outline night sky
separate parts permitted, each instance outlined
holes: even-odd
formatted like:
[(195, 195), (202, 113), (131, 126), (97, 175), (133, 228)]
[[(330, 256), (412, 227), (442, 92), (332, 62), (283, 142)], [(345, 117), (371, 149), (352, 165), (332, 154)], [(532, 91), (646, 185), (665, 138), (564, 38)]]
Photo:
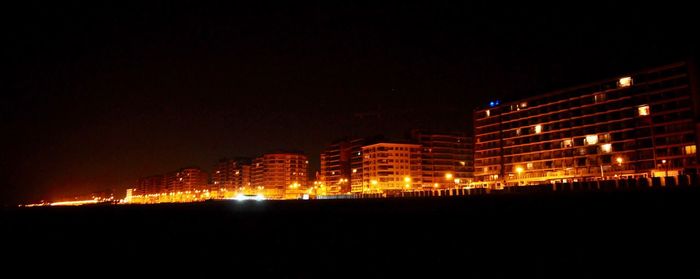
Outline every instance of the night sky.
[(507, 101), (602, 78), (614, 77), (623, 72), (674, 61), (697, 54), (698, 16), (688, 4), (590, 3), (566, 6), (456, 3), (426, 1), (421, 4), (401, 2), (328, 4), (322, 1), (287, 4), (273, 3), (253, 5), (151, 2), (143, 3), (37, 3), (26, 1), (2, 9), (3, 62), (1, 116), (3, 152), (0, 162), (0, 203), (16, 203), (113, 188), (120, 194), (140, 176), (163, 173), (187, 166), (199, 166), (208, 171), (221, 157), (254, 156), (278, 149), (303, 150), (310, 158), (313, 172), (318, 169), (320, 150), (332, 141), (344, 136), (388, 135), (401, 136), (411, 128), (471, 131), (471, 110), (495, 98)]

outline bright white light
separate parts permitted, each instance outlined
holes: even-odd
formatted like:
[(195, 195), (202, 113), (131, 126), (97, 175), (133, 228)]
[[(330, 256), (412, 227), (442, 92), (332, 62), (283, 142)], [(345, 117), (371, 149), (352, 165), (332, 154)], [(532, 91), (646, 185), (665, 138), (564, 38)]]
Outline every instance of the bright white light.
[(308, 200), (309, 198), (309, 194), (304, 194), (302, 197), (303, 200)]
[(535, 128), (535, 132), (536, 134), (540, 134), (542, 131), (542, 126), (540, 125), (536, 125)]
[(628, 87), (632, 85), (633, 83), (633, 81), (631, 77), (622, 77), (624, 78), (620, 78), (618, 82), (618, 87)]
[(585, 139), (587, 144), (589, 145), (593, 145), (597, 143), (598, 141), (598, 136), (596, 135), (586, 135)]
[(608, 153), (612, 151), (612, 147), (611, 144), (607, 143), (609, 144), (605, 144), (601, 145), (601, 149), (604, 153)]
[(245, 195), (241, 193), (240, 193), (235, 196), (232, 198), (238, 201), (253, 200), (255, 200), (260, 201), (265, 199), (264, 196), (265, 195), (260, 194), (254, 195), (256, 196), (249, 195)]

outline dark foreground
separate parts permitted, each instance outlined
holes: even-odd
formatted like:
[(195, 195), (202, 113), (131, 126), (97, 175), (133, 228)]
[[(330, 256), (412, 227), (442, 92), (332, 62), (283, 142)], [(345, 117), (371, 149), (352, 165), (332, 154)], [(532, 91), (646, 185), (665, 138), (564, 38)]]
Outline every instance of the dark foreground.
[(351, 200), (214, 202), (198, 204), (3, 209), (2, 220), (7, 268), (21, 269), (22, 273), (88, 274), (95, 271), (121, 276), (166, 275), (216, 275), (228, 278), (269, 277), (354, 277), (358, 278), (411, 276), (472, 278), (517, 277), (583, 278), (653, 276), (661, 278), (698, 278), (700, 271), (700, 187), (607, 193), (567, 193), (500, 195), (455, 198)]

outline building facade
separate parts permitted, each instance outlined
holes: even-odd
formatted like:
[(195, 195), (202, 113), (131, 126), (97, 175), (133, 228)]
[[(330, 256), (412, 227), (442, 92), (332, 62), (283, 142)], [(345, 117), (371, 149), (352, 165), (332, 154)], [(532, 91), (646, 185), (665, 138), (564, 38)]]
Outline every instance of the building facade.
[(361, 155), (363, 156), (362, 175), (362, 184), (363, 192), (368, 193), (378, 193), (376, 192), (389, 193), (422, 188), (421, 151), (421, 146), (417, 144), (401, 143), (377, 143), (361, 147)]
[(164, 176), (165, 188), (166, 191), (175, 193), (180, 192), (189, 192), (203, 190), (208, 190), (208, 174), (199, 168), (193, 167), (189, 167), (187, 168), (183, 168), (177, 171), (169, 173)]
[(251, 183), (254, 188), (262, 190), (267, 198), (276, 199), (285, 197), (285, 190), (289, 189), (295, 190), (307, 187), (308, 179), (308, 159), (306, 155), (295, 153), (270, 153), (254, 159), (251, 171)]
[[(352, 176), (361, 170), (361, 157), (352, 154), (360, 152), (365, 140), (358, 137), (358, 139), (336, 141), (327, 148), (321, 152), (320, 161), (320, 169), (319, 180), (327, 190), (328, 193), (347, 193), (352, 191), (353, 180), (359, 186), (361, 192), (361, 176)], [(353, 156), (360, 158), (359, 165), (357, 159), (353, 161)]]
[(221, 159), (217, 164), (212, 174), (212, 183), (214, 188), (224, 189), (228, 191), (233, 191), (242, 189), (244, 187), (250, 187), (251, 185), (250, 181), (251, 177), (251, 168), (252, 160), (249, 158), (242, 158), (225, 159)]
[(161, 193), (165, 190), (164, 177), (163, 175), (151, 175), (153, 176), (143, 177), (138, 179), (136, 191), (132, 194), (137, 195), (144, 195)]
[(444, 188), (462, 187), (467, 186), (472, 182), (473, 176), (473, 146), (471, 137), (466, 136), (466, 133), (437, 133), (417, 130), (413, 130), (411, 134), (412, 139), (422, 147), (421, 154), (421, 162), (423, 187)]
[(475, 177), (480, 186), (495, 187), (506, 185), (523, 185), (562, 181), (600, 179), (629, 176), (655, 176), (693, 171), (697, 166), (698, 96), (697, 71), (693, 63), (681, 62), (621, 76), (611, 79), (557, 91), (539, 96), (508, 103), (491, 102), (490, 107), (474, 110), (475, 145)]

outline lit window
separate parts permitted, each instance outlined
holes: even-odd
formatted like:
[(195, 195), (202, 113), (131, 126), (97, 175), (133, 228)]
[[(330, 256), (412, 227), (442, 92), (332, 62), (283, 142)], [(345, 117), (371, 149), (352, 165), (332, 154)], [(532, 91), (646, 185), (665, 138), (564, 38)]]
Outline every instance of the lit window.
[(612, 147), (611, 144), (605, 144), (601, 145), (601, 150), (605, 153), (610, 153), (612, 151)]
[(623, 87), (628, 87), (632, 85), (633, 83), (633, 81), (631, 77), (622, 77), (624, 78), (620, 78), (618, 82), (618, 87), (622, 88)]
[(685, 153), (686, 154), (696, 154), (696, 145), (689, 145), (684, 147)]
[(486, 110), (486, 117), (490, 117), (490, 110)]
[(464, 161), (460, 161), (460, 164), (463, 166), (465, 166), (466, 162)]
[(638, 108), (638, 112), (639, 116), (648, 116), (650, 113), (650, 109), (648, 105), (643, 105), (639, 107)]
[(536, 125), (535, 128), (535, 133), (538, 134), (542, 132), (542, 126), (540, 125)]
[(521, 108), (526, 108), (527, 106), (527, 102), (522, 102), (520, 105)]
[(484, 167), (483, 170), (484, 173), (488, 172), (488, 167)]
[(568, 148), (572, 147), (572, 140), (568, 139), (570, 140), (566, 140), (562, 141), (562, 148)]
[(594, 102), (596, 103), (601, 102), (606, 100), (606, 96), (605, 93), (602, 93), (594, 95)]
[(586, 144), (590, 145), (594, 145), (597, 144), (598, 140), (598, 136), (596, 135), (586, 135), (585, 140)]
[(521, 135), (521, 129), (519, 128), (517, 129), (516, 130), (516, 135), (519, 135), (517, 136)]
[(526, 164), (527, 168), (528, 169), (533, 169), (533, 163), (528, 163)]

